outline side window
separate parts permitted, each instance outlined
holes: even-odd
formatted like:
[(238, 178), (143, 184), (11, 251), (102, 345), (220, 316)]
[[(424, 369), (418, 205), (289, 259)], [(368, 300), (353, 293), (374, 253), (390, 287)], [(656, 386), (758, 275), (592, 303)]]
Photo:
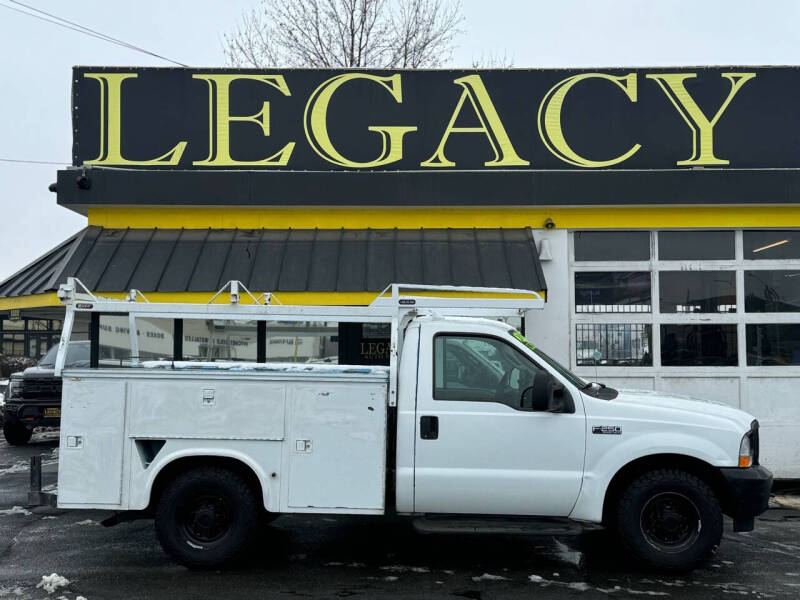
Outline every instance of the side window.
[(433, 396), (435, 400), (498, 402), (520, 410), (522, 392), (533, 384), (535, 374), (540, 371), (529, 359), (509, 344), (501, 340), (488, 337), (456, 335), (439, 335), (434, 338), (434, 383)]

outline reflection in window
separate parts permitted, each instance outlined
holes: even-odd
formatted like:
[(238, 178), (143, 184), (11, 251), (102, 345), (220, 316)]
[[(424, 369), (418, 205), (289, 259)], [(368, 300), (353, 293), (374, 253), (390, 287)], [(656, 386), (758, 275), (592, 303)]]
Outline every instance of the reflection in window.
[(731, 231), (659, 231), (658, 236), (658, 253), (659, 260), (731, 260), (735, 258), (735, 233)]
[(794, 230), (756, 230), (743, 232), (744, 252), (744, 260), (800, 259), (800, 231)]
[(574, 249), (576, 261), (648, 261), (650, 257), (650, 231), (644, 231), (579, 231), (574, 233)]
[(746, 329), (747, 351), (747, 364), (753, 366), (777, 366), (800, 365), (800, 324), (747, 324)]
[(576, 357), (578, 366), (652, 366), (651, 343), (651, 324), (588, 324), (582, 323), (576, 325)]
[(156, 318), (136, 318), (137, 334), (138, 356), (134, 357), (131, 352), (129, 319), (128, 315), (114, 315), (100, 314), (99, 319), (99, 367), (113, 367), (130, 366), (134, 358), (140, 361), (151, 360), (171, 360), (173, 356), (173, 343), (174, 323), (172, 319)]
[(659, 273), (660, 309), (662, 313), (695, 313), (736, 312), (736, 284), (734, 271), (663, 271)]
[[(328, 363), (335, 364), (339, 363), (338, 322), (277, 322), (268, 321), (266, 325), (266, 362), (318, 363)], [(376, 352), (380, 349), (376, 347), (366, 350)]]
[(800, 312), (800, 271), (774, 270), (758, 270), (756, 271), (745, 271), (745, 311), (750, 312)]
[(736, 325), (731, 324), (719, 325), (706, 324), (698, 325), (693, 324), (689, 325), (668, 324), (661, 326), (661, 361), (663, 366), (734, 366), (738, 365), (737, 354), (737, 340)]
[(533, 385), (535, 374), (539, 371), (532, 362), (509, 344), (498, 339), (475, 336), (437, 335), (434, 340), (434, 384), (433, 397), (438, 400), (498, 402), (518, 410), (522, 409), (521, 395), (524, 390)]
[(249, 320), (190, 319), (184, 319), (183, 328), (183, 359), (191, 361), (228, 361), (257, 362), (257, 326), (255, 321)]
[(651, 313), (651, 278), (649, 272), (577, 272), (575, 276), (575, 295), (576, 313)]

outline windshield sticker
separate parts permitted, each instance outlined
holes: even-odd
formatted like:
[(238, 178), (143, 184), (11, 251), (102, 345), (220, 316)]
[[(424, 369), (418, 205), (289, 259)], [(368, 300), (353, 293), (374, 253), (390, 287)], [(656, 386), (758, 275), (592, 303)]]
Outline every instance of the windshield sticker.
[(515, 339), (523, 344), (527, 347), (532, 350), (536, 349), (534, 345), (518, 332), (513, 330), (512, 335)]

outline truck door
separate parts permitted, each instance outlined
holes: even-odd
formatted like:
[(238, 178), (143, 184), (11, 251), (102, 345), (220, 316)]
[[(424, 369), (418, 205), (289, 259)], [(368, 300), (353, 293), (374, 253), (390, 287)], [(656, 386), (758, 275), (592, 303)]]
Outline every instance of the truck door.
[(520, 397), (524, 389), (532, 385), (535, 374), (545, 370), (508, 335), (494, 328), (486, 328), (487, 333), (445, 331), (442, 324), (429, 323), (422, 326), (416, 412), (415, 473), (415, 512), (445, 513), (567, 516), (576, 502), (582, 481), (585, 444), (585, 415), (580, 398), (574, 398), (575, 413), (530, 412), (521, 408)]

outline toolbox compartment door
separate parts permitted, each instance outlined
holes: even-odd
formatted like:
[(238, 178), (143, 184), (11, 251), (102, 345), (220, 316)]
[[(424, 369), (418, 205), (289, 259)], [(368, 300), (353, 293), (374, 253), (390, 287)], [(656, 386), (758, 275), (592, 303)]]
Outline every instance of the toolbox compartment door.
[(126, 381), (121, 378), (96, 378), (64, 377), (58, 475), (58, 506), (81, 505), (99, 505), (112, 507), (121, 504), (122, 483), (124, 428), (126, 397)]
[(288, 447), (290, 470), (288, 505), (295, 511), (306, 509), (345, 509), (371, 511), (382, 511), (384, 504), (386, 441), (386, 400), (387, 388), (385, 383), (329, 384), (304, 384), (293, 385), (292, 392), (291, 436)]

